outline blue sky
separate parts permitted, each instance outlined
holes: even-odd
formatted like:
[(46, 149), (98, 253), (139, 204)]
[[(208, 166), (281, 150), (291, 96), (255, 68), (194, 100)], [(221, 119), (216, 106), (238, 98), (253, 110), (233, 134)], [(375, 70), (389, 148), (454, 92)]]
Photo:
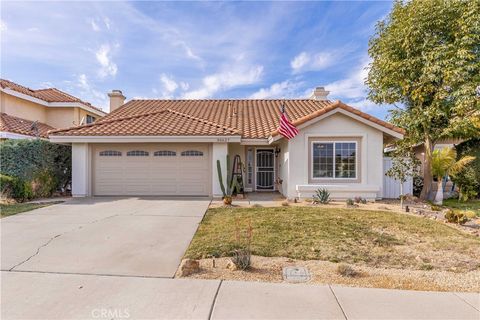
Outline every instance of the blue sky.
[(389, 106), (378, 106), (366, 99), (366, 89), (363, 83), (368, 63), (368, 40), (374, 31), (375, 23), (386, 16), (392, 6), (390, 2), (104, 2), (1, 2), (1, 77), (34, 88), (57, 87), (105, 109), (108, 104), (107, 92), (118, 88), (129, 98), (298, 98), (308, 96), (315, 86), (325, 85), (331, 92), (329, 99), (338, 99), (384, 119)]

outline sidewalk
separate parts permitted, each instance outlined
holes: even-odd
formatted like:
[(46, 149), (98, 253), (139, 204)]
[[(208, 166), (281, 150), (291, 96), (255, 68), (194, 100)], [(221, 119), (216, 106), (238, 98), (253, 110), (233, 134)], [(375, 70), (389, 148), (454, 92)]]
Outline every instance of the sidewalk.
[(476, 319), (480, 318), (480, 293), (445, 293), (324, 286), (205, 280), (83, 275), (24, 272), (1, 272), (2, 285), (1, 290), (2, 302), (1, 319), (185, 319)]

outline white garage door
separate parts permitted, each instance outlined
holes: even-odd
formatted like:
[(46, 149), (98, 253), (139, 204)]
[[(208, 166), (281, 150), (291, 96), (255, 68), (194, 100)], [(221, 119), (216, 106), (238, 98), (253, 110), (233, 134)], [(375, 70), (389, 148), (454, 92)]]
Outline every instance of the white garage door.
[(93, 149), (93, 190), (95, 195), (178, 195), (209, 196), (211, 188), (209, 150), (208, 145), (204, 144), (131, 144), (127, 145), (117, 144), (110, 144), (106, 145), (96, 145)]

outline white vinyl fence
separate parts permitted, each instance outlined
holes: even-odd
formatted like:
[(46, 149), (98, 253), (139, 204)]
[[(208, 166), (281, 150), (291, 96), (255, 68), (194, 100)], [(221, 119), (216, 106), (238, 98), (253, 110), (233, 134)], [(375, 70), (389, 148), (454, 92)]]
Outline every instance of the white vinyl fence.
[[(385, 174), (392, 166), (392, 158), (388, 157), (384, 157), (383, 164), (383, 171), (384, 175), (383, 182), (384, 180), (383, 187), (383, 193), (382, 197), (387, 198), (394, 199), (399, 198), (400, 194), (400, 181), (394, 179), (389, 177), (385, 176)], [(411, 177), (403, 184), (403, 194), (413, 194), (413, 180)]]

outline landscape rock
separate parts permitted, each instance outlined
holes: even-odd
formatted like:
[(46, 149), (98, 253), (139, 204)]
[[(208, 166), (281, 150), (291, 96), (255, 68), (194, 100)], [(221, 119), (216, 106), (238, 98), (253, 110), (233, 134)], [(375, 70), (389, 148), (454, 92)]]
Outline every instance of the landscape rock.
[(185, 259), (181, 261), (180, 269), (179, 267), (180, 271), (179, 273), (181, 277), (186, 276), (196, 273), (200, 271), (200, 265), (199, 261), (191, 259)]
[(238, 270), (237, 266), (230, 260), (227, 265), (226, 268), (232, 271), (234, 271)]

